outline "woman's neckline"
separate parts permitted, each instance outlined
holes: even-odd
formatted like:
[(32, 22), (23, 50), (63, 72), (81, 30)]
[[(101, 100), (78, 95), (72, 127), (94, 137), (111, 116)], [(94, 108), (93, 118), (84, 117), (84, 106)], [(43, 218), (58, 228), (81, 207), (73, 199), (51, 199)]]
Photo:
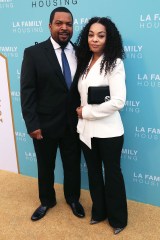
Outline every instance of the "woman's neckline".
[(85, 79), (88, 75), (88, 74), (93, 66), (94, 66), (96, 62), (100, 59), (103, 54), (99, 55), (101, 56), (96, 56), (96, 57), (93, 55), (90, 60), (87, 68), (85, 74)]

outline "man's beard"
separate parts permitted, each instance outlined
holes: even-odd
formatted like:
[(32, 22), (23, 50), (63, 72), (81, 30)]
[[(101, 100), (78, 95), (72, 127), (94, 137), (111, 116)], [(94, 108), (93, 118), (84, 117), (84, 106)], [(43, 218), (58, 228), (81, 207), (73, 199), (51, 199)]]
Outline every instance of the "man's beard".
[(58, 44), (62, 47), (60, 48), (65, 48), (69, 42), (71, 40), (69, 40), (65, 42), (59, 41), (58, 40)]
[(71, 35), (66, 31), (64, 31), (59, 34), (67, 34), (68, 35), (68, 39), (66, 41), (62, 41), (61, 42), (60, 37), (59, 35), (58, 44), (63, 48), (65, 48), (69, 42), (71, 38)]

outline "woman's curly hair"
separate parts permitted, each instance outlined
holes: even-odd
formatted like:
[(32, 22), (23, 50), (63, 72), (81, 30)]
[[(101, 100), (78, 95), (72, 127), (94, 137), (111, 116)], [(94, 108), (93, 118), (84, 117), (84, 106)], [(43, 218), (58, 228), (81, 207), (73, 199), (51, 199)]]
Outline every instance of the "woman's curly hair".
[(103, 68), (105, 70), (105, 74), (107, 74), (107, 72), (111, 72), (114, 68), (116, 63), (116, 59), (118, 58), (123, 59), (125, 56), (122, 40), (121, 36), (117, 28), (113, 22), (107, 17), (94, 17), (89, 20), (89, 21), (84, 27), (80, 33), (75, 44), (76, 46), (76, 53), (78, 65), (77, 68), (77, 75), (80, 76), (84, 74), (85, 72), (89, 62), (92, 56), (92, 53), (89, 48), (88, 41), (88, 36), (89, 30), (92, 24), (96, 23), (100, 23), (101, 24), (105, 27), (107, 35), (106, 36), (106, 44), (104, 50), (104, 57), (102, 60), (100, 69), (100, 73), (102, 73)]

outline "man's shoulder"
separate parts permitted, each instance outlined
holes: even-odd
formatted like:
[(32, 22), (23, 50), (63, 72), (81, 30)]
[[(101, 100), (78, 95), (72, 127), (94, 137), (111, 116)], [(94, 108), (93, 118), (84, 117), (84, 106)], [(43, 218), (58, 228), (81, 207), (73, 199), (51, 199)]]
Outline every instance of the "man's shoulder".
[(48, 39), (45, 41), (37, 43), (39, 42), (36, 42), (35, 45), (30, 46), (26, 48), (25, 47), (25, 51), (30, 51), (28, 52), (32, 51), (36, 51), (42, 48), (46, 48), (45, 47), (50, 45), (50, 40)]

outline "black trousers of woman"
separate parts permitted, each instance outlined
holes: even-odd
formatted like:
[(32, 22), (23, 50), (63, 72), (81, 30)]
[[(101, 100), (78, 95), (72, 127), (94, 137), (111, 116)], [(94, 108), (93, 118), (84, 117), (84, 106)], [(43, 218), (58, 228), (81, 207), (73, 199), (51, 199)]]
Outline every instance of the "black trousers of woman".
[[(90, 192), (93, 204), (92, 207), (92, 219), (99, 221), (103, 220), (107, 218), (110, 224), (113, 228), (121, 227), (125, 227), (127, 224), (127, 205), (125, 187), (123, 177), (120, 166), (120, 162), (121, 152), (123, 144), (123, 136), (118, 137), (108, 138), (92, 138), (92, 149), (89, 149), (82, 141), (82, 148), (86, 162), (88, 170), (89, 184)], [(104, 167), (104, 175), (103, 173), (102, 162)]]

